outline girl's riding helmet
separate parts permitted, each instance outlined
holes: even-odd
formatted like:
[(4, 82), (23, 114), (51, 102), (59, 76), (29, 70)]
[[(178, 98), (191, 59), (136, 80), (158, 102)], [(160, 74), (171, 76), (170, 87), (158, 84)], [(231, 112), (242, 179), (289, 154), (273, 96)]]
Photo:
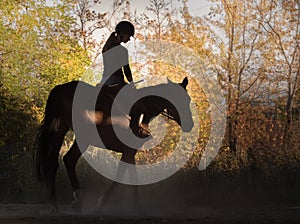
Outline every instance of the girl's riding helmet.
[(122, 21), (118, 23), (115, 28), (115, 32), (119, 33), (121, 32), (127, 34), (131, 35), (129, 36), (134, 36), (135, 30), (135, 29), (132, 23), (128, 21)]

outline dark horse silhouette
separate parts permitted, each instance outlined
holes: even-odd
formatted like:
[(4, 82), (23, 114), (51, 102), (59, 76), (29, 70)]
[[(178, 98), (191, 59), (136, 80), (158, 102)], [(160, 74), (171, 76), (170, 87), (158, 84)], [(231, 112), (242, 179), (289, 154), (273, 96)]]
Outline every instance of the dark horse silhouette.
[[(63, 158), (64, 163), (71, 182), (74, 193), (73, 209), (81, 211), (82, 198), (79, 183), (75, 171), (75, 167), (79, 158), (89, 145), (107, 149), (122, 153), (121, 161), (131, 164), (135, 164), (135, 155), (137, 152), (137, 147), (131, 147), (121, 141), (118, 137), (113, 126), (111, 111), (113, 99), (109, 93), (108, 95), (103, 87), (98, 96), (99, 88), (90, 85), (83, 82), (74, 81), (54, 87), (51, 91), (47, 100), (43, 122), (39, 130), (36, 141), (36, 158), (37, 172), (39, 180), (45, 181), (50, 191), (50, 200), (52, 212), (58, 212), (58, 207), (56, 201), (55, 176), (57, 171), (59, 152), (65, 136), (70, 129), (73, 130), (76, 138), (73, 144)], [(149, 123), (156, 116), (160, 114), (164, 114), (178, 123), (184, 132), (190, 132), (194, 124), (190, 109), (190, 98), (186, 90), (188, 79), (186, 78), (180, 83), (174, 83), (168, 80), (168, 83), (139, 89), (137, 91), (145, 96), (140, 99), (146, 109), (143, 118), (143, 123)], [(118, 183), (113, 182), (99, 200), (99, 207), (100, 209)], [(171, 100), (155, 94), (163, 91), (168, 92), (175, 101), (180, 103), (180, 107), (185, 109), (183, 115), (178, 112), (179, 105), (174, 105)], [(74, 108), (74, 100), (76, 88), (80, 85), (83, 90), (80, 99), (79, 107)], [(94, 107), (90, 107), (91, 95), (96, 92), (98, 97), (95, 102)], [(118, 127), (127, 133), (132, 133), (129, 124)], [(138, 143), (141, 147), (149, 138), (139, 139)], [(97, 133), (96, 137), (89, 133), (91, 129), (96, 127)], [(119, 116), (128, 119), (128, 116), (120, 112)], [(82, 129), (84, 134), (79, 136), (78, 131)], [(74, 120), (76, 120), (77, 128), (74, 128)], [(79, 146), (79, 137), (81, 138)], [(124, 170), (117, 170), (121, 172)]]

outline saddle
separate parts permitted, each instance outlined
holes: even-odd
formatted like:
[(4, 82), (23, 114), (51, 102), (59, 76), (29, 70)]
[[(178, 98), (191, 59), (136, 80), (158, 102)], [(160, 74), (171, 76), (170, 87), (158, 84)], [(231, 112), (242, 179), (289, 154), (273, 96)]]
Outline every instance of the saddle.
[[(121, 89), (119, 85), (117, 83), (116, 85), (112, 85), (108, 86), (109, 85), (103, 85), (101, 88), (100, 92), (98, 96), (98, 99), (110, 99), (111, 101), (111, 105), (112, 105), (115, 99), (115, 98), (120, 90)], [(130, 115), (126, 111), (123, 105), (127, 103), (125, 101), (124, 103), (122, 102), (126, 100), (121, 99), (123, 100), (121, 102), (117, 102), (116, 105), (118, 111), (125, 115)]]
[[(150, 132), (148, 129), (148, 125), (141, 122), (142, 118), (141, 108), (140, 110), (141, 105), (139, 104), (135, 105), (135, 109), (128, 112), (128, 108), (126, 108), (126, 107), (129, 102), (128, 98), (124, 97), (121, 96), (121, 101), (116, 102), (116, 106), (119, 112), (127, 117), (130, 121), (130, 127), (135, 135), (138, 137), (143, 138), (148, 137), (150, 136)], [(98, 99), (102, 98), (102, 97), (111, 99), (111, 103), (113, 103), (115, 99), (116, 96), (119, 92), (124, 86), (119, 84), (114, 84), (116, 85), (103, 85), (99, 94)]]

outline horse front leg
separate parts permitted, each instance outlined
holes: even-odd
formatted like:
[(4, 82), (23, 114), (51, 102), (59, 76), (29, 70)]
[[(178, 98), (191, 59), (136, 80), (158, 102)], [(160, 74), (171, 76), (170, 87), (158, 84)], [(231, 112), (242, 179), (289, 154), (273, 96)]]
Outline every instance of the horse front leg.
[[(131, 166), (128, 171), (129, 173), (129, 177), (132, 184), (133, 196), (133, 204), (136, 209), (139, 213), (144, 214), (144, 212), (141, 208), (139, 197), (139, 188), (137, 172), (136, 166)], [(135, 157), (129, 155), (128, 158), (125, 154), (124, 162), (125, 161), (130, 164), (134, 165), (136, 164), (135, 159)]]
[(82, 209), (83, 194), (75, 171), (76, 165), (82, 153), (79, 148), (75, 140), (73, 144), (70, 149), (63, 158), (64, 163), (72, 186), (73, 192), (73, 197), (72, 206), (73, 210), (80, 213)]
[[(136, 151), (130, 152), (132, 151), (128, 152), (124, 152), (122, 155), (121, 160), (122, 162), (120, 163), (118, 168), (117, 171), (115, 180), (121, 180), (124, 175), (125, 172), (127, 167), (126, 166), (123, 162), (135, 165), (135, 157)], [(112, 181), (112, 182), (106, 190), (100, 197), (98, 201), (98, 203), (96, 211), (101, 211), (108, 200), (111, 196), (113, 192), (120, 183), (116, 181)], [(129, 173), (131, 177), (136, 178), (136, 168), (130, 168)], [(132, 172), (132, 169), (134, 169), (135, 171), (135, 172)], [(134, 195), (137, 196), (137, 194)], [(132, 174), (132, 173), (133, 173), (133, 177)]]

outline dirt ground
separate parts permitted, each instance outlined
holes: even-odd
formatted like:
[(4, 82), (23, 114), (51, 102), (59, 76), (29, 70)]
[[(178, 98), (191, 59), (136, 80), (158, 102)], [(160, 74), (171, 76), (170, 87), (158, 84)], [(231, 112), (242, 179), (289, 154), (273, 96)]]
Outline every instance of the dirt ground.
[(205, 224), (224, 223), (232, 224), (239, 223), (253, 223), (257, 224), (264, 223), (281, 223), (296, 224), (300, 223), (300, 206), (292, 205), (263, 205), (247, 207), (243, 206), (229, 207), (177, 207), (176, 210), (161, 207), (159, 208), (144, 209), (144, 212), (134, 211), (130, 208), (124, 209), (117, 205), (103, 210), (102, 214), (95, 214), (87, 210), (80, 215), (72, 212), (71, 207), (67, 205), (60, 205), (60, 213), (55, 215), (50, 215), (49, 208), (46, 204), (0, 204), (0, 224), (39, 224), (37, 223), (47, 224), (53, 223), (58, 224), (98, 224), (115, 224), (120, 223), (129, 224), (150, 224), (159, 223), (163, 224), (174, 223), (195, 224), (201, 223)]

